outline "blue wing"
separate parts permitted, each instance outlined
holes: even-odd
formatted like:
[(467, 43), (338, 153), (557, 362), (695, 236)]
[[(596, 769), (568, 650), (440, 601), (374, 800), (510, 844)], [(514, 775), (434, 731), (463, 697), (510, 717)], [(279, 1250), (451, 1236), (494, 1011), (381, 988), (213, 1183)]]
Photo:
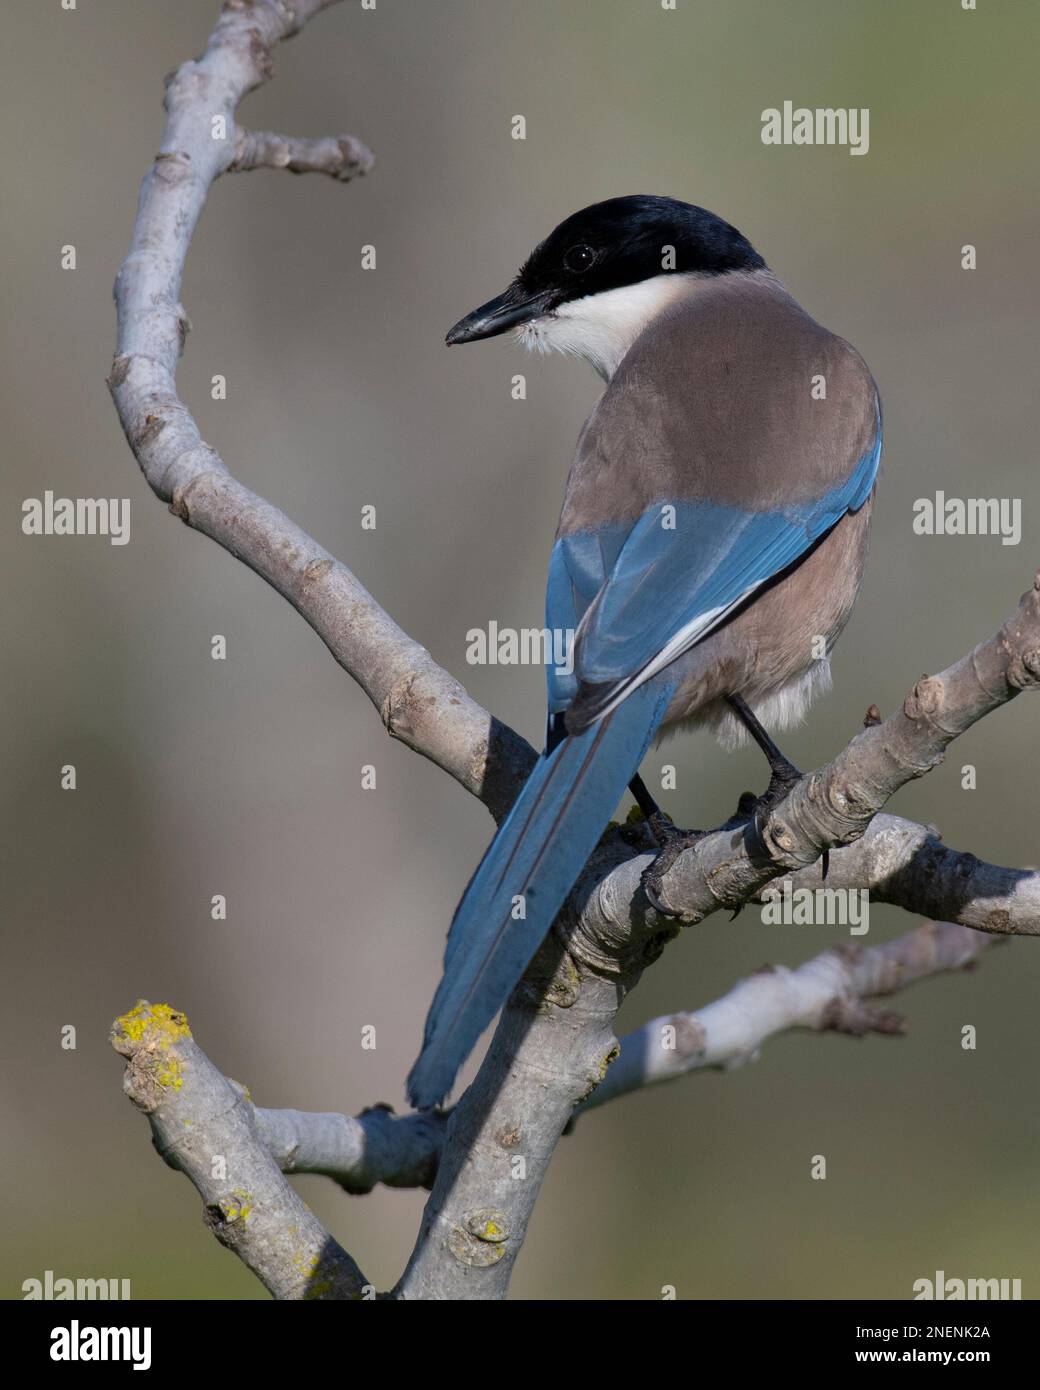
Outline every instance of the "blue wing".
[(877, 475), (881, 449), (880, 425), (871, 451), (858, 461), (846, 478), (821, 497), (787, 509), (756, 512), (705, 501), (654, 504), (629, 528), (611, 527), (597, 533), (575, 532), (558, 539), (550, 562), (546, 624), (551, 628), (577, 626), (574, 671), (567, 674), (548, 667), (550, 713), (568, 708), (580, 687), (596, 687), (594, 700), (583, 702), (586, 718), (599, 718), (708, 634), (758, 588), (795, 562), (848, 512), (858, 510), (869, 497)]

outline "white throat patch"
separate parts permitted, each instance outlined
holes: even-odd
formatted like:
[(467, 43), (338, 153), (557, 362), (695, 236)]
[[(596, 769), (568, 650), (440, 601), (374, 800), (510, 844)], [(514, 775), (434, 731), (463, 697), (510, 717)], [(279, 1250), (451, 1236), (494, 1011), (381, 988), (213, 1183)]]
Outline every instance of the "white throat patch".
[(671, 272), (658, 275), (644, 281), (591, 295), (562, 304), (553, 312), (520, 326), (516, 336), (527, 348), (545, 353), (556, 351), (583, 358), (608, 382), (632, 344), (652, 320), (680, 298), (689, 293), (703, 277), (695, 273)]

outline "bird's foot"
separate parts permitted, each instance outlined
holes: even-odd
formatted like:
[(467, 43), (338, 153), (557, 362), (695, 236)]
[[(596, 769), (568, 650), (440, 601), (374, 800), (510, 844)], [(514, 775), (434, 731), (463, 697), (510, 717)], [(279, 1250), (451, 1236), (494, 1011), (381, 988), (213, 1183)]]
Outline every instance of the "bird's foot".
[[(760, 820), (785, 799), (803, 776), (794, 765), (785, 759), (771, 763), (771, 774), (769, 786), (765, 792), (758, 796), (749, 791), (744, 792), (739, 799), (736, 813), (723, 828), (732, 829), (753, 820)], [(824, 850), (821, 856), (821, 877), (826, 880), (829, 867), (829, 850)]]
[(736, 814), (726, 826), (740, 824), (767, 813), (784, 800), (797, 783), (801, 780), (802, 775), (794, 765), (785, 759), (771, 764), (771, 773), (769, 785), (766, 791), (758, 796), (746, 790), (739, 799)]
[(641, 876), (641, 886), (654, 909), (661, 915), (674, 918), (681, 917), (681, 913), (664, 902), (661, 896), (662, 879), (683, 852), (705, 838), (710, 832), (699, 830), (681, 830), (662, 812), (658, 811), (647, 818), (647, 822), (659, 849), (658, 854)]

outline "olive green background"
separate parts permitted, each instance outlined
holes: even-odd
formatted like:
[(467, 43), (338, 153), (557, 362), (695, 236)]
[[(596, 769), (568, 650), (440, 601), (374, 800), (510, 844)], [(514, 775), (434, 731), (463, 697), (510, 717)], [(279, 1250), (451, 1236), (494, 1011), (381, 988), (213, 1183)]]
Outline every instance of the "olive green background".
[[(449, 324), (503, 287), (534, 243), (573, 209), (617, 193), (664, 192), (715, 209), (743, 229), (810, 312), (857, 345), (877, 375), (886, 413), (886, 450), (867, 583), (834, 662), (835, 690), (784, 748), (803, 767), (827, 760), (855, 731), (872, 700), (888, 713), (920, 673), (942, 668), (992, 632), (1014, 606), (1038, 563), (1036, 441), (1035, 5), (1029, 0), (914, 0), (680, 0), (673, 14), (653, 0), (379, 0), (375, 13), (345, 0), (276, 53), (276, 79), (243, 103), (243, 123), (301, 134), (354, 131), (376, 151), (377, 169), (355, 185), (262, 171), (214, 186), (190, 253), (182, 299), (194, 324), (178, 380), (184, 398), (232, 470), (343, 558), (398, 621), (501, 717), (538, 740), (544, 689), (539, 669), (465, 666), (467, 628), (540, 625), (544, 570), (573, 441), (601, 386), (581, 362), (525, 357), (511, 340), (446, 351)], [(114, 345), (110, 286), (130, 236), (138, 183), (160, 142), (162, 75), (203, 48), (218, 5), (198, 0), (5, 0), (0, 108), (5, 140), (2, 241), (4, 852), (0, 1292), (14, 1298), (32, 1275), (130, 1277), (135, 1298), (263, 1297), (251, 1275), (205, 1233), (195, 1190), (161, 1164), (120, 1088), (121, 1062), (106, 1043), (110, 1020), (142, 996), (184, 1008), (202, 1048), (265, 1105), (348, 1110), (402, 1098), (454, 903), (492, 830), (485, 811), (434, 767), (388, 740), (374, 712), (298, 615), (241, 564), (172, 518), (140, 478), (103, 385)], [(789, 1035), (769, 1043), (755, 1065), (639, 1094), (588, 1117), (559, 1147), (514, 1278), (513, 1297), (565, 1298), (748, 1297), (908, 1297), (921, 1276), (1021, 1277), (1026, 1298), (1040, 1291), (1036, 1005), (1040, 944), (1021, 940), (993, 952), (974, 973), (927, 983), (898, 1001), (912, 1021), (905, 1040)], [(949, 843), (1003, 863), (1036, 862), (1038, 704), (1023, 696), (956, 743), (944, 767), (896, 797), (893, 811), (939, 825)], [(709, 1002), (766, 960), (794, 965), (845, 935), (822, 927), (764, 927), (750, 909), (732, 923), (720, 914), (682, 936), (624, 1007), (621, 1026)], [(298, 1188), (379, 1287), (394, 1282), (412, 1245), (424, 1194), (381, 1190), (355, 1200), (315, 1177)], [(727, 756), (704, 736), (650, 757), (679, 764), (679, 789), (666, 803), (681, 824), (717, 823), (764, 770), (754, 749)], [(22, 536), (21, 503), (49, 488), (59, 495), (130, 497), (131, 543)], [(935, 493), (1022, 498), (1023, 542), (914, 536), (912, 502)], [(783, 103), (870, 108), (870, 152), (762, 146), (761, 111)], [(914, 920), (877, 907), (868, 942), (908, 929)], [(227, 894), (228, 921), (210, 921), (212, 894)], [(59, 768), (75, 763), (79, 789), (59, 790)], [(228, 637), (228, 661), (210, 660), (212, 634)], [(527, 374), (527, 401), (510, 399), (514, 372)], [(377, 766), (378, 790), (361, 791), (361, 766)], [(227, 401), (209, 398), (214, 373), (228, 377)], [(963, 244), (978, 246), (978, 270), (961, 270)], [(810, 1180), (812, 1155), (827, 1156), (827, 1181)], [(378, 270), (361, 270), (362, 244), (377, 246)], [(376, 532), (361, 530), (362, 505), (378, 507)], [(78, 269), (61, 271), (59, 250), (76, 245)], [(961, 790), (963, 764), (977, 766), (978, 789)], [(978, 1028), (978, 1050), (961, 1050), (963, 1025)], [(527, 116), (526, 142), (509, 138), (516, 113)]]

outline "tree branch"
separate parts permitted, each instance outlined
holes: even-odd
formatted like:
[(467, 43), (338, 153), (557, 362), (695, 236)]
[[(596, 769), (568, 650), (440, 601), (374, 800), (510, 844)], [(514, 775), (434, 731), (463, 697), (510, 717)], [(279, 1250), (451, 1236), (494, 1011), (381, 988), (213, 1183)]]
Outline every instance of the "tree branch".
[(791, 875), (793, 887), (867, 889), (872, 902), (887, 903), (921, 915), (991, 933), (1028, 936), (1040, 934), (1040, 871), (997, 866), (943, 844), (938, 831), (892, 815), (877, 814), (860, 840), (832, 854), (826, 881), (819, 861)]
[(623, 1038), (619, 1058), (582, 1108), (588, 1110), (629, 1092), (704, 1069), (730, 1070), (756, 1058), (761, 1045), (772, 1037), (789, 1030), (834, 1031), (859, 1037), (871, 1033), (891, 1035), (905, 1033), (905, 1022), (897, 1013), (865, 1004), (867, 998), (889, 994), (940, 973), (972, 968), (985, 950), (1002, 941), (958, 925), (930, 922), (876, 948), (851, 945), (821, 953), (795, 970), (770, 965), (741, 982), (723, 998), (698, 1011), (663, 1015)]
[[(283, 141), (283, 137), (237, 131), (234, 113), (243, 95), (272, 76), (270, 48), (334, 0), (296, 0), (293, 8), (273, 0), (229, 0), (201, 59), (183, 64), (168, 82), (165, 100), (167, 119), (159, 155), (143, 182), (130, 250), (116, 278), (117, 348), (108, 383), (124, 430), (150, 488), (187, 524), (212, 538), (269, 582), (310, 623), (342, 667), (363, 687), (390, 733), (443, 768), (502, 818), (536, 756), (526, 741), (486, 713), (430, 655), (397, 626), (351, 573), (277, 509), (237, 481), (207, 443), (176, 391), (175, 370), (190, 324), (180, 301), (180, 285), (189, 244), (212, 182), (222, 173), (281, 158), (343, 177), (369, 169), (373, 156), (352, 136), (314, 142)], [(225, 139), (214, 139), (214, 118), (224, 119)]]
[[(945, 972), (973, 968), (984, 951), (1005, 941), (950, 923), (927, 923), (879, 947), (843, 946), (822, 953), (794, 970), (768, 965), (702, 1010), (665, 1015), (626, 1035), (605, 1078), (577, 1108), (577, 1115), (642, 1087), (705, 1069), (729, 1070), (756, 1058), (762, 1043), (779, 1033), (799, 1028), (819, 1032), (904, 1034), (904, 1021), (895, 1013), (865, 1005), (864, 999), (890, 994)], [(353, 1196), (368, 1193), (379, 1183), (396, 1188), (431, 1187), (438, 1168), (450, 1115), (443, 1112), (397, 1115), (385, 1104), (367, 1108), (358, 1116), (256, 1107), (248, 1090), (231, 1078), (221, 1078), (232, 1099), (215, 1079), (221, 1075), (193, 1042), (192, 1065), (225, 1103), (208, 1126), (207, 1152), (227, 1154), (237, 1143), (224, 1129), (245, 1119), (251, 1143), (262, 1142), (282, 1173), (326, 1175)], [(141, 1004), (114, 1027), (114, 1045), (129, 1056), (127, 1035), (150, 1030), (143, 1060), (170, 1081), (187, 1075), (183, 1057), (173, 1066), (163, 1049), (169, 1032), (176, 1032), (183, 1018), (162, 1006)], [(179, 1095), (197, 1133), (201, 1099), (197, 1081), (195, 1094)], [(522, 1130), (506, 1132), (504, 1148), (519, 1153)], [(179, 1133), (167, 1116), (155, 1121), (167, 1132)], [(141, 1063), (136, 1064), (132, 1087), (140, 1092)]]
[(254, 1113), (257, 1130), (282, 1172), (324, 1174), (353, 1195), (367, 1194), (378, 1184), (399, 1188), (431, 1187), (440, 1158), (448, 1116), (442, 1112), (395, 1115), (390, 1107), (380, 1105), (364, 1110), (356, 1119), (333, 1113), (320, 1113), (256, 1108)]
[(243, 1091), (229, 1082), (194, 1043), (185, 1015), (164, 1004), (153, 1005), (141, 1000), (134, 1009), (113, 1023), (111, 1045), (127, 1059), (123, 1091), (150, 1121), (154, 1146), (170, 1166), (185, 1173), (203, 1198), (205, 1222), (219, 1242), (236, 1253), (278, 1300), (339, 1300), (361, 1298), (369, 1286), (357, 1265), (333, 1239), (285, 1179), (261, 1136)]
[(503, 1299), (540, 1187), (557, 1143), (577, 1107), (593, 1092), (617, 1051), (612, 1024), (622, 996), (638, 982), (644, 961), (638, 949), (615, 961), (613, 971), (586, 970), (551, 934), (506, 1006), (477, 1077), (456, 1106), (449, 1121), (440, 1166), (410, 1262), (392, 1296), (403, 1299)]
[(285, 136), (270, 132), (248, 131), (240, 127), (236, 141), (234, 157), (228, 168), (228, 172), (250, 171), (258, 168), (287, 169), (293, 173), (322, 173), (344, 182), (368, 172), (374, 163), (372, 153), (354, 137), (349, 135), (309, 139)]

